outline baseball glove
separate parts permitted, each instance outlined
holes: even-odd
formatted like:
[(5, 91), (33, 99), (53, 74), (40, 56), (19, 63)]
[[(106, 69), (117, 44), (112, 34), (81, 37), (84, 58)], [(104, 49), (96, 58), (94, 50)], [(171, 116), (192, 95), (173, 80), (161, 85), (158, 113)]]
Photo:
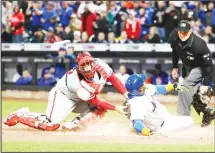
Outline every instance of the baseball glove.
[(130, 109), (130, 106), (128, 102), (126, 101), (125, 101), (122, 106), (126, 107), (124, 109), (125, 115), (129, 120), (131, 115)]

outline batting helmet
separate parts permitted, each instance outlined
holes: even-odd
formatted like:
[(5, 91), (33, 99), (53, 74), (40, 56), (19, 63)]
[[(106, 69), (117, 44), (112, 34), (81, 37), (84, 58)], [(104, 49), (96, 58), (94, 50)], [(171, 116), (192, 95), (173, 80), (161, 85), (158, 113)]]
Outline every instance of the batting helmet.
[(89, 52), (82, 52), (78, 54), (77, 57), (78, 72), (82, 74), (88, 81), (92, 81), (93, 77), (94, 79), (95, 70), (95, 66), (94, 59)]
[(129, 77), (126, 81), (125, 86), (128, 91), (130, 94), (135, 96), (138, 95), (139, 91), (139, 90), (142, 86), (144, 83), (146, 79), (147, 78), (145, 74), (134, 74), (130, 76)]

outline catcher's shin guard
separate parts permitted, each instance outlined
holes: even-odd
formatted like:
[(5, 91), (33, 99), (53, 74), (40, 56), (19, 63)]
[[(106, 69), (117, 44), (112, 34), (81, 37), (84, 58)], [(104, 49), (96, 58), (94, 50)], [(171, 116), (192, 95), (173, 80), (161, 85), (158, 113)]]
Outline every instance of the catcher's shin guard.
[(21, 123), (30, 127), (41, 130), (48, 131), (53, 131), (57, 130), (60, 126), (60, 124), (55, 124), (51, 123), (51, 121), (45, 116), (47, 115), (43, 115), (35, 113), (29, 113), (23, 116), (18, 118), (19, 123)]
[(202, 126), (206, 126), (210, 124), (211, 123), (214, 118), (215, 120), (215, 111), (213, 109), (208, 106), (209, 101), (210, 102), (212, 95), (212, 90), (209, 86), (208, 89), (205, 93), (202, 93), (201, 91), (201, 87), (197, 90), (197, 94), (196, 92), (193, 97), (193, 101), (192, 104), (196, 112), (200, 115), (201, 111), (203, 113)]

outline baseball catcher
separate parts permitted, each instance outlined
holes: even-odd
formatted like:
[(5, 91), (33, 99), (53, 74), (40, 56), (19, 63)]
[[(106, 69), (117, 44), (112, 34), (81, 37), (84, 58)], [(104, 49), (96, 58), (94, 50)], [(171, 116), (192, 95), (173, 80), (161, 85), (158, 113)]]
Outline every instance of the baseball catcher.
[(67, 72), (57, 83), (52, 89), (49, 94), (48, 100), (48, 104), (45, 115), (37, 113), (30, 112), (28, 108), (22, 108), (6, 117), (4, 124), (9, 126), (13, 126), (19, 123), (38, 129), (48, 131), (52, 131), (57, 130), (64, 119), (72, 112), (81, 114), (70, 121), (67, 122), (61, 126), (63, 129), (67, 129), (71, 130), (78, 127), (84, 127), (96, 121), (100, 118), (103, 117), (107, 110), (112, 110), (124, 114), (123, 106), (116, 106), (109, 103), (103, 100), (99, 99), (97, 95), (101, 92), (107, 80), (110, 81), (117, 91), (123, 95), (127, 98), (128, 93), (126, 89), (119, 79), (118, 80), (113, 71), (103, 60), (96, 58), (92, 57), (89, 52), (82, 52), (77, 55), (77, 67)]
[(173, 90), (180, 91), (189, 91), (189, 89), (185, 86), (177, 83), (165, 85), (158, 85), (144, 84), (146, 77), (144, 74), (132, 74), (127, 80), (125, 84), (126, 87), (129, 93), (129, 100), (127, 101), (127, 105), (130, 111), (128, 112), (131, 112), (127, 114), (133, 124), (133, 128), (140, 134), (147, 136), (154, 134), (154, 133), (180, 129), (188, 127), (192, 125), (194, 121), (193, 121), (192, 117), (188, 116), (171, 116), (168, 112), (164, 105), (160, 104), (161, 103), (156, 100), (155, 96), (159, 94), (164, 94)]

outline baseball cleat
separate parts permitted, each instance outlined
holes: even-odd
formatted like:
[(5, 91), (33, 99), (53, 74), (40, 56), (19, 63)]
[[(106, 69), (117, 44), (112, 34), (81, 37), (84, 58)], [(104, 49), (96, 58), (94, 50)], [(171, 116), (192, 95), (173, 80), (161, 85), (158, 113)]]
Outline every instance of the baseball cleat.
[(26, 108), (22, 108), (8, 115), (4, 121), (4, 124), (10, 126), (14, 126), (19, 122), (18, 119), (20, 117), (24, 115), (24, 114), (29, 112), (29, 108), (25, 107)]

